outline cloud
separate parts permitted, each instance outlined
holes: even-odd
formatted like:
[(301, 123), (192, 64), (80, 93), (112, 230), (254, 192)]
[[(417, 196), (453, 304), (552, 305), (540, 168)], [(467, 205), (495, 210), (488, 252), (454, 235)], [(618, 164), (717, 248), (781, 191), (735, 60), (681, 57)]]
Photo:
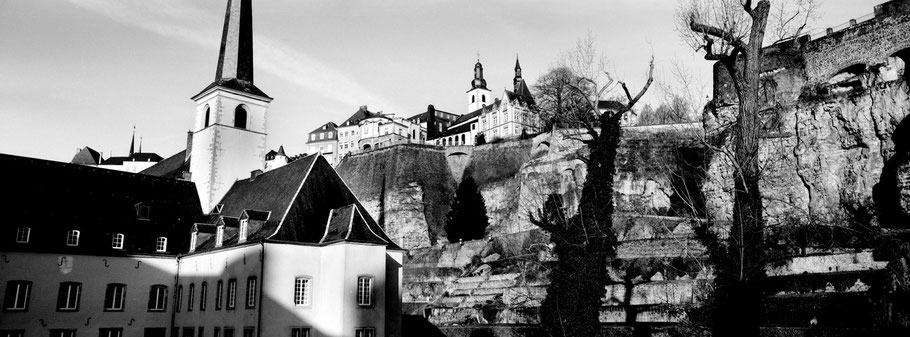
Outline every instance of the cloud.
[[(389, 111), (405, 111), (401, 107), (359, 84), (356, 79), (309, 55), (296, 49), (292, 46), (259, 34), (254, 34), (257, 70), (265, 71), (294, 85), (328, 99), (350, 106), (359, 106), (365, 102)], [(76, 6), (105, 16), (123, 25), (135, 27), (168, 37), (203, 47), (215, 47), (220, 36), (223, 16), (203, 9), (190, 7), (193, 4), (162, 0), (130, 1), (70, 0)], [(218, 31), (218, 36), (213, 38), (212, 31)]]

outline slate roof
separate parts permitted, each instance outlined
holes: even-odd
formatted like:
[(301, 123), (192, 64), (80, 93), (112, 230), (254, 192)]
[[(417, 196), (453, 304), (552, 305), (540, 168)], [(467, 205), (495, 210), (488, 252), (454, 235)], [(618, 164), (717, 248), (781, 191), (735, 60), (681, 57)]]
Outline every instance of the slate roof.
[[(287, 241), (314, 244), (330, 243), (322, 241), (330, 222), (330, 214), (334, 214), (336, 209), (353, 206), (356, 216), (350, 231), (355, 242), (382, 244), (394, 249), (399, 249), (369, 215), (324, 157), (316, 154), (295, 161), (282, 167), (261, 174), (255, 177), (236, 181), (219, 204), (224, 206), (219, 214), (210, 214), (208, 222), (214, 224), (225, 223), (224, 247), (237, 243), (237, 231), (227, 231), (242, 219), (249, 219), (250, 228), (247, 237), (247, 241), (262, 240)], [(197, 251), (214, 249), (214, 237), (198, 246)]]
[(519, 84), (517, 90), (513, 91), (505, 91), (507, 96), (509, 100), (517, 100), (521, 102), (525, 103), (529, 105), (535, 105), (535, 101), (525, 81), (522, 79)]
[(381, 242), (385, 239), (371, 230), (367, 220), (354, 203), (331, 210), (328, 223), (325, 229), (325, 233), (318, 243), (323, 244), (328, 244), (338, 242), (364, 242), (368, 243), (377, 242)]
[(86, 146), (78, 151), (71, 161), (71, 163), (75, 164), (88, 165), (98, 165), (102, 161), (101, 154), (97, 151)]
[(347, 119), (342, 123), (338, 126), (346, 126), (357, 125), (361, 121), (368, 118), (379, 115), (371, 112), (364, 107), (362, 107)]
[(318, 127), (309, 133), (311, 134), (320, 132), (335, 131), (335, 130), (337, 126), (334, 122), (328, 122)]
[(444, 132), (438, 137), (436, 138), (440, 138), (463, 133), (470, 131), (471, 123), (464, 123), (466, 124), (462, 124), (455, 127), (451, 127)]
[(251, 82), (234, 78), (228, 79), (219, 79), (213, 82), (191, 98), (194, 100), (211, 89), (217, 87), (221, 87), (258, 96), (267, 100), (273, 99), (267, 95)]
[[(0, 174), (6, 177), (0, 185), (0, 189), (13, 192), (14, 198), (6, 198), (4, 205), (15, 212), (8, 212), (0, 226), (0, 250), (31, 251), (109, 255), (138, 254), (163, 254), (155, 252), (156, 237), (168, 237), (168, 254), (184, 252), (188, 249), (190, 228), (202, 216), (195, 185), (190, 182), (31, 158), (0, 154)], [(31, 227), (31, 239), (25, 244), (15, 242), (16, 232), (19, 226)], [(74, 247), (64, 245), (68, 230), (80, 230), (80, 244)], [(125, 234), (125, 246), (123, 250), (115, 250), (110, 246), (113, 233)], [(137, 206), (148, 206), (149, 216), (140, 218), (137, 211)]]
[(190, 160), (186, 160), (185, 156), (186, 150), (183, 150), (165, 159), (146, 169), (139, 172), (141, 174), (153, 176), (162, 177), (173, 179), (179, 179), (183, 177), (183, 172), (189, 172)]
[(123, 165), (123, 163), (129, 161), (152, 162), (158, 162), (162, 160), (162, 157), (154, 153), (146, 153), (138, 152), (140, 153), (135, 153), (131, 156), (119, 157), (111, 157), (102, 161), (100, 165)]

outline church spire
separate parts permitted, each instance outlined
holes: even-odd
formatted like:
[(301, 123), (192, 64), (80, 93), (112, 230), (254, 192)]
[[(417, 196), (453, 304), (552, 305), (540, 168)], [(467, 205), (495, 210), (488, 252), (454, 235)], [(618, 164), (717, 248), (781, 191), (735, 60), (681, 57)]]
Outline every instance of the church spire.
[(129, 153), (129, 157), (132, 158), (134, 154), (135, 138), (135, 126), (133, 126), (133, 130), (131, 139), (131, 143)]
[(236, 79), (253, 83), (253, 45), (251, 0), (228, 0), (216, 74), (215, 82), (230, 79)]
[(519, 61), (518, 55), (516, 52), (516, 61), (514, 71), (515, 71), (515, 75), (513, 79), (513, 88), (515, 92), (518, 92), (522, 81), (521, 69)]

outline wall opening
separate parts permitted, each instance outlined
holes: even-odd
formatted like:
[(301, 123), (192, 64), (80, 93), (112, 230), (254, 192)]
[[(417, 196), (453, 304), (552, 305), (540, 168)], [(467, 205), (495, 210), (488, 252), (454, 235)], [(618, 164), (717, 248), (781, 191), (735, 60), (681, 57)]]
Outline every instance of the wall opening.
[(241, 105), (240, 105), (235, 108), (234, 121), (234, 127), (246, 129), (247, 125), (247, 112), (245, 108)]

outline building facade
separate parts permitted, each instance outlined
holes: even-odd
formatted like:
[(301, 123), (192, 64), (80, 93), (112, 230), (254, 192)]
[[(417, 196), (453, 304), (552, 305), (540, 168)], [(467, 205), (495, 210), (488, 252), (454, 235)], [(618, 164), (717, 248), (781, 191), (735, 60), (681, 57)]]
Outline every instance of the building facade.
[(309, 133), (307, 139), (307, 153), (312, 154), (320, 153), (332, 164), (337, 164), (339, 141), (336, 123), (330, 122), (317, 128)]

